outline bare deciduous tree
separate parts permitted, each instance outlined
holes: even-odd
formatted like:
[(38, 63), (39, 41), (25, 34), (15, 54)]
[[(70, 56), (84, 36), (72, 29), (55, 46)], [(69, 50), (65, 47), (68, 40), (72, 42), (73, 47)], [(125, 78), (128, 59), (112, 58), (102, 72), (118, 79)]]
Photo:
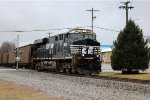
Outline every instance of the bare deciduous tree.
[(15, 49), (15, 44), (14, 43), (9, 41), (4, 41), (6, 42), (3, 42), (0, 48), (0, 51), (6, 51)]

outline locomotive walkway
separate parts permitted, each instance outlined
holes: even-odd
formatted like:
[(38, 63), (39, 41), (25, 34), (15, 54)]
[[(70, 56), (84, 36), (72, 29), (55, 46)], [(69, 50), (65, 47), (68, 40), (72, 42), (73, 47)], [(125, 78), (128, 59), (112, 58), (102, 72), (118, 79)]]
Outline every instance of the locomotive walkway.
[[(56, 98), (60, 99), (65, 100), (113, 100), (150, 100), (150, 84), (144, 84), (128, 82), (119, 81), (111, 80), (99, 79), (95, 79), (84, 77), (69, 76), (65, 75), (53, 74), (46, 72), (38, 72), (33, 70), (21, 69), (17, 70), (13, 69), (3, 68), (0, 67), (0, 80), (3, 80), (11, 82), (16, 85), (16, 86), (21, 88), (21, 86), (26, 87), (32, 88), (33, 90), (40, 91), (51, 98), (55, 98), (56, 99), (49, 99), (52, 100), (57, 100)], [(33, 100), (38, 100), (36, 99), (30, 99)]]

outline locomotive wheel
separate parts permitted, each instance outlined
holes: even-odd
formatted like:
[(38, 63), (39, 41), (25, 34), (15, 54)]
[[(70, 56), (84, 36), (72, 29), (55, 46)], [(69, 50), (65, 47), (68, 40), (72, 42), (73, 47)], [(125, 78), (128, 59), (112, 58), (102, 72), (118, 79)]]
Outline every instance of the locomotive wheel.
[(56, 72), (60, 72), (61, 70), (60, 66), (56, 66)]
[(71, 68), (68, 69), (70, 74), (71, 72), (72, 74), (72, 69)]
[(89, 75), (92, 75), (93, 71), (93, 66), (94, 65), (90, 64), (89, 65), (90, 72)]
[(74, 74), (78, 74), (80, 73), (76, 70), (74, 70), (73, 72)]
[(66, 68), (63, 68), (63, 73), (66, 73)]
[(60, 72), (60, 69), (57, 68), (55, 71), (58, 72)]
[(39, 72), (43, 70), (42, 69), (40, 66), (37, 66), (37, 69)]

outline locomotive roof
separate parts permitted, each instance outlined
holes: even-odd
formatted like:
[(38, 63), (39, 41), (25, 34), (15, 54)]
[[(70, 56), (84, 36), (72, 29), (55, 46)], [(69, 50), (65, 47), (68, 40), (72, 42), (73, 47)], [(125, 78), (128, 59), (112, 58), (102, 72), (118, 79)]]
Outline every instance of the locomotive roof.
[(97, 34), (93, 32), (89, 29), (83, 29), (79, 28), (75, 28), (70, 30), (69, 31), (64, 33), (60, 33), (56, 35), (51, 36), (51, 37), (63, 34), (69, 34), (67, 33), (75, 34), (73, 33), (80, 34), (95, 34), (93, 35)]
[(96, 34), (89, 29), (86, 29), (77, 28), (69, 30), (68, 34), (69, 33), (78, 33), (91, 34)]
[[(96, 35), (96, 34), (89, 29), (75, 28), (76, 29), (72, 29), (67, 32), (63, 33), (61, 33), (54, 35), (50, 36), (50, 37), (51, 38), (64, 34), (89, 34), (93, 35), (91, 34)], [(42, 44), (43, 43), (43, 39), (47, 39), (46, 38), (48, 39), (49, 37), (46, 37), (44, 38), (35, 40), (34, 43), (35, 44)]]

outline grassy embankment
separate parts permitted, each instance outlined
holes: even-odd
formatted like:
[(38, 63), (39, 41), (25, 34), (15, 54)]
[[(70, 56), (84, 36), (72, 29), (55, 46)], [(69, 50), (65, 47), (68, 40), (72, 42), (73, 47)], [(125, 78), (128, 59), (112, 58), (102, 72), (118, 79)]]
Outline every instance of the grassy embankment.
[(146, 73), (134, 74), (123, 74), (120, 72), (121, 73), (117, 72), (102, 72), (98, 75), (103, 76), (107, 76), (111, 77), (124, 78), (134, 79), (145, 80), (150, 80), (150, 73)]

